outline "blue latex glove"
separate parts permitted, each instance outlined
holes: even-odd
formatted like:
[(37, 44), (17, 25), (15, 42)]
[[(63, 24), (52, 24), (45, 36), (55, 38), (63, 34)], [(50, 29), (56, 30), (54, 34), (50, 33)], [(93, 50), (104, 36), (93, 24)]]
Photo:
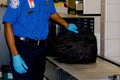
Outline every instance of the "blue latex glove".
[(15, 55), (17, 56), (13, 56), (13, 64), (15, 71), (21, 74), (26, 73), (28, 68), (24, 61), (21, 57), (20, 55)]
[(69, 24), (68, 28), (66, 28), (70, 31), (74, 32), (75, 33), (79, 33), (77, 29), (78, 29), (76, 25), (74, 24)]

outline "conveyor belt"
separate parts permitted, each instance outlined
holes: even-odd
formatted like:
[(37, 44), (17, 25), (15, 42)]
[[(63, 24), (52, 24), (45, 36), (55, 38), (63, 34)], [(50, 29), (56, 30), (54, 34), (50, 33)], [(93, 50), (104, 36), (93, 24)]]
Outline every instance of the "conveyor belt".
[(62, 69), (66, 72), (68, 73), (79, 80), (96, 80), (105, 78), (109, 78), (107, 77), (115, 74), (120, 74), (120, 67), (113, 64), (100, 58), (97, 58), (97, 62), (92, 64), (70, 64), (60, 63), (55, 60), (55, 58), (51, 57), (47, 57), (47, 60), (52, 63), (52, 64), (57, 66)]

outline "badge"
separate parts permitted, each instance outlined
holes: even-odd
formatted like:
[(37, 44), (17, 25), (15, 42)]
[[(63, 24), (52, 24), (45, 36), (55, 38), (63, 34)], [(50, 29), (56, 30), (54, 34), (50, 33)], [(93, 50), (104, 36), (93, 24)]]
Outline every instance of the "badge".
[(20, 3), (20, 1), (18, 0), (10, 0), (10, 3), (9, 4), (11, 8), (15, 9), (19, 7)]
[(28, 0), (29, 6), (30, 8), (34, 8), (35, 7), (34, 0)]

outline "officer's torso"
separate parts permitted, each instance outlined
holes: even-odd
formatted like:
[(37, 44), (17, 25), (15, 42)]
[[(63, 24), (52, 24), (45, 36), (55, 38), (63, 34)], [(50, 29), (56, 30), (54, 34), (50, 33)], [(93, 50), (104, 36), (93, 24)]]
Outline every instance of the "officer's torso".
[(48, 31), (48, 22), (50, 14), (50, 8), (49, 4), (51, 3), (50, 0), (47, 3), (47, 0), (21, 0), (20, 3), (20, 7), (19, 5), (20, 9), (18, 11), (18, 15), (17, 15), (18, 17), (15, 24), (13, 26), (13, 30), (15, 34), (15, 35), (20, 36), (27, 37), (35, 39), (45, 39), (47, 37)]

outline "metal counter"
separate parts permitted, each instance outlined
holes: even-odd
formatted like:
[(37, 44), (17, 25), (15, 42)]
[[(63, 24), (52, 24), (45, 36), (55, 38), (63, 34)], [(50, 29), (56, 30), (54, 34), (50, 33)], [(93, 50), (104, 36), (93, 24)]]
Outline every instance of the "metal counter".
[[(54, 67), (54, 69), (47, 69), (51, 67), (48, 65), (46, 66), (46, 70), (45, 74), (47, 74), (48, 71), (55, 70), (55, 68), (56, 66), (56, 69), (60, 69), (73, 77), (75, 78), (73, 79), (65, 79), (68, 80), (98, 80), (103, 79), (107, 80), (108, 76), (111, 76), (116, 74), (120, 74), (120, 67), (119, 67), (115, 65), (100, 58), (97, 58), (97, 59), (96, 63), (90, 64), (72, 64), (60, 63), (54, 59), (56, 58), (54, 57), (47, 57), (47, 63), (48, 63)], [(56, 78), (55, 80), (63, 80), (59, 78), (60, 79)], [(51, 75), (52, 76), (54, 76), (52, 72)], [(57, 76), (56, 74), (55, 76)]]

